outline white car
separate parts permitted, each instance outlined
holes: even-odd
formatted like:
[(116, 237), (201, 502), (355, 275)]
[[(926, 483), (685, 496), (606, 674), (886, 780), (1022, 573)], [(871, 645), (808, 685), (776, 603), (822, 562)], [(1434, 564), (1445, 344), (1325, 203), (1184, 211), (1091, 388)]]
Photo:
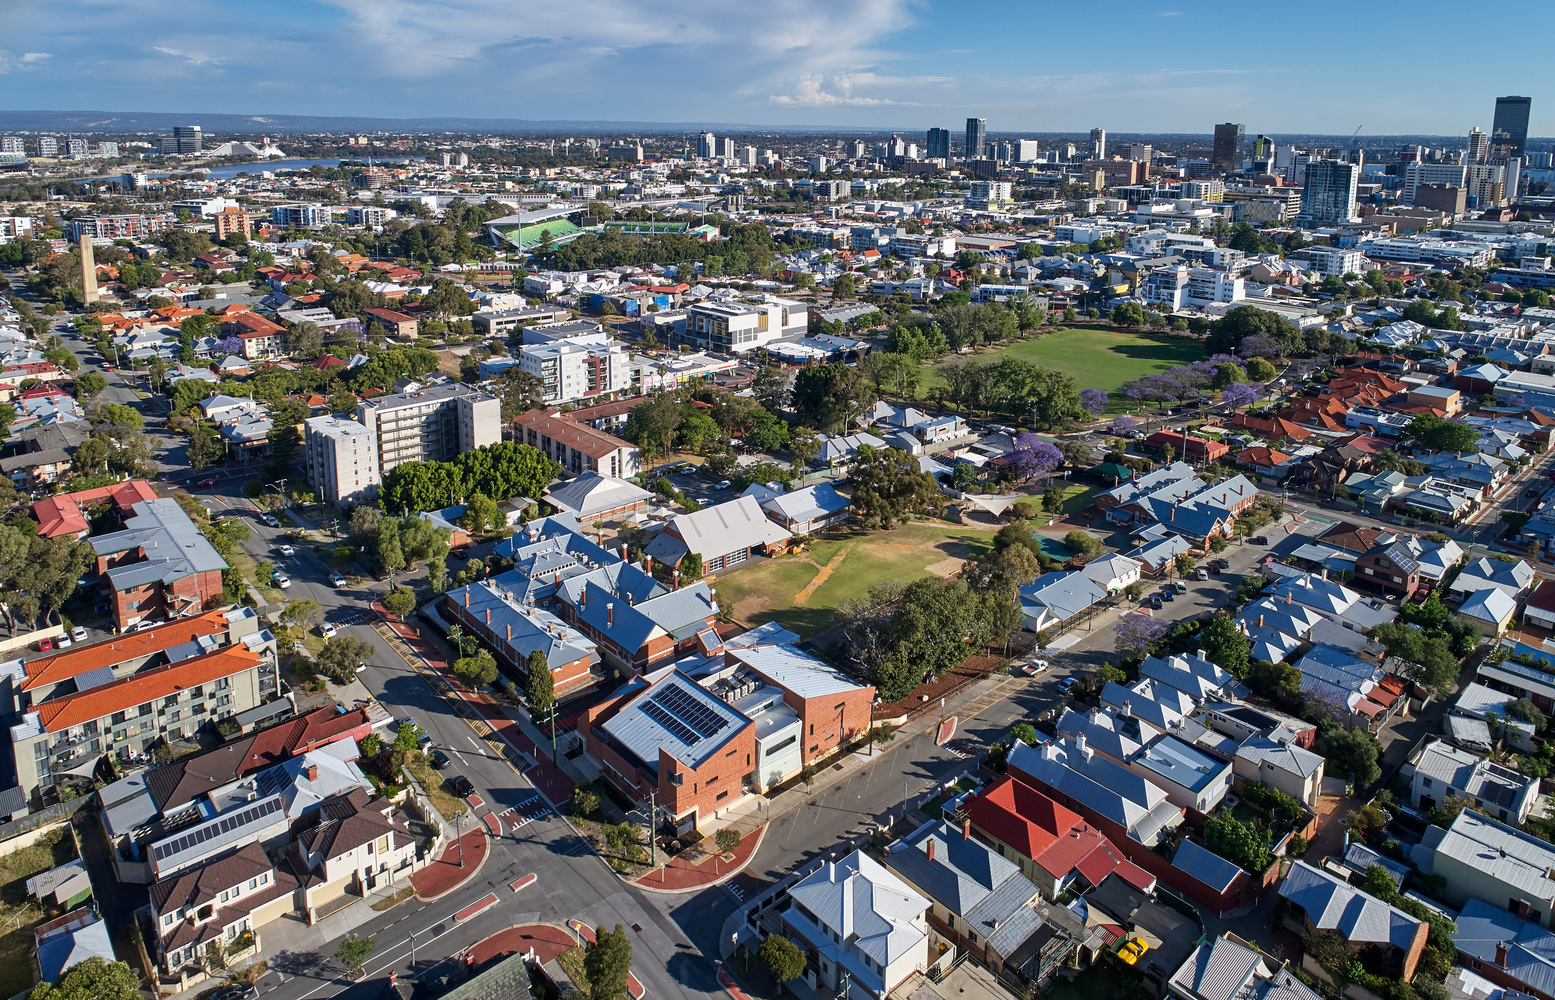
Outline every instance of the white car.
[(281, 555), (289, 558), (295, 556), (295, 550), (293, 546), (289, 544), (281, 544), (278, 550)]
[(1021, 672), (1029, 676), (1034, 676), (1046, 672), (1050, 667), (1049, 663), (1044, 659), (1036, 659), (1020, 667)]
[(54, 643), (57, 648), (63, 648), (71, 646), (73, 641), (68, 633), (62, 633), (54, 639)]
[(338, 627), (332, 623), (326, 622), (321, 625), (320, 631), (322, 636), (326, 638), (334, 637), (338, 631)]
[(721, 481), (714, 486), (714, 490), (727, 490), (732, 486), (732, 482), (726, 479)]
[(73, 641), (79, 643), (88, 641), (88, 631), (83, 627), (77, 626), (70, 630), (70, 636)]
[(158, 621), (151, 621), (142, 621), (136, 624), (133, 629), (135, 631), (143, 631), (159, 627), (165, 623)]
[(289, 577), (282, 573), (276, 572), (272, 578), (273, 585), (278, 588), (283, 590), (289, 588), (291, 584)]

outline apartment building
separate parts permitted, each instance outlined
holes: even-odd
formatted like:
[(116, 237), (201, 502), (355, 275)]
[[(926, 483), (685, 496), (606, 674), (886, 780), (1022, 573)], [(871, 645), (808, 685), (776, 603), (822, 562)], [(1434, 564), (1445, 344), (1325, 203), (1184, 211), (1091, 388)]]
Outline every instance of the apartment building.
[(287, 228), (320, 228), (330, 225), (332, 214), (330, 208), (314, 203), (297, 204), (276, 206), (272, 208), (272, 223), (278, 227)]
[(964, 200), (963, 204), (966, 209), (985, 211), (1005, 207), (1013, 203), (1013, 183), (1006, 181), (985, 181), (971, 181), (968, 194)]
[(222, 325), (224, 333), (241, 338), (243, 357), (248, 360), (266, 360), (281, 357), (286, 328), (252, 311), (242, 311), (231, 315)]
[(123, 530), (89, 539), (96, 556), (96, 569), (111, 605), (115, 628), (120, 632), (143, 621), (161, 621), (214, 608), (223, 594), (222, 572), (229, 567), (174, 499), (161, 498), (135, 503)]
[(1555, 846), (1469, 808), (1461, 811), (1435, 848), (1433, 870), (1446, 883), (1438, 898), (1459, 907), (1476, 898), (1505, 906), (1519, 917), (1551, 930), (1555, 904), (1555, 880), (1548, 877), (1555, 868)]
[(253, 220), (242, 207), (227, 207), (214, 214), (214, 229), (216, 241), (221, 241), (234, 234), (240, 234), (248, 238), (252, 233)]
[(1302, 200), (1302, 218), (1314, 224), (1350, 223), (1355, 217), (1357, 186), (1360, 170), (1357, 165), (1337, 160), (1320, 160), (1307, 164)]
[(94, 215), (78, 217), (69, 221), (67, 233), (72, 242), (78, 242), (84, 236), (89, 236), (95, 241), (109, 241), (120, 238), (136, 239), (151, 236), (168, 228), (176, 223), (176, 217), (170, 213), (148, 214)]
[(1439, 185), (1461, 188), (1465, 187), (1467, 168), (1463, 163), (1431, 163), (1415, 160), (1404, 165), (1404, 182), (1400, 200), (1406, 204), (1414, 204), (1418, 190), (1421, 185)]
[(739, 300), (723, 300), (698, 303), (688, 308), (685, 339), (704, 349), (727, 353), (745, 353), (786, 337), (804, 336), (808, 327), (808, 312), (804, 303), (767, 294)]
[(543, 400), (549, 405), (566, 404), (628, 390), (632, 387), (633, 373), (630, 350), (607, 334), (599, 333), (570, 339), (524, 345), (519, 349), (518, 360), (522, 370), (536, 377), (543, 384)]
[(1370, 269), (1362, 252), (1352, 248), (1329, 246), (1311, 246), (1295, 251), (1288, 256), (1289, 260), (1317, 273), (1324, 276), (1342, 276), (1348, 273), (1362, 275)]
[(363, 400), (358, 404), (357, 421), (369, 429), (374, 438), (381, 476), (402, 463), (413, 461), (449, 461), (463, 453), (498, 443), (501, 438), (501, 404), (496, 397), (461, 384), (449, 383), (416, 391)]
[(339, 505), (365, 502), (375, 495), (381, 483), (376, 435), (365, 425), (342, 415), (328, 415), (309, 418), (304, 423), (305, 460), (309, 482), (325, 501)]
[(385, 308), (369, 308), (363, 311), (369, 318), (369, 323), (380, 325), (392, 336), (413, 341), (418, 335), (418, 322), (416, 318), (398, 311)]
[(1143, 294), (1147, 301), (1173, 312), (1188, 307), (1200, 307), (1215, 303), (1236, 303), (1246, 298), (1244, 278), (1226, 272), (1209, 268), (1192, 268), (1184, 266), (1158, 268), (1149, 274), (1143, 286)]
[(548, 662), (555, 691), (561, 692), (589, 682), (591, 666), (600, 659), (595, 643), (552, 613), (523, 602), (513, 588), (520, 583), (509, 573), (496, 578), (471, 584), (448, 592), (440, 606), (443, 617), (464, 629), (464, 634), (476, 637), (492, 650), (499, 664), (513, 677), (523, 679), (528, 677), (531, 656), (538, 651)]
[(641, 455), (637, 446), (591, 426), (571, 420), (566, 415), (535, 408), (521, 415), (514, 421), (521, 441), (535, 447), (563, 466), (564, 470), (576, 475), (591, 471), (618, 479), (631, 477), (642, 471)]
[(238, 642), (203, 653), (196, 642), (167, 651), (170, 662), (116, 679), (108, 667), (75, 676), (73, 689), (34, 704), (10, 730), (18, 786), (33, 799), (69, 779), (89, 784), (103, 752), (124, 756), (147, 753), (158, 740), (191, 738), (204, 726), (255, 708), (277, 691), (261, 677), (275, 675), (274, 639), (266, 632), (252, 643)]

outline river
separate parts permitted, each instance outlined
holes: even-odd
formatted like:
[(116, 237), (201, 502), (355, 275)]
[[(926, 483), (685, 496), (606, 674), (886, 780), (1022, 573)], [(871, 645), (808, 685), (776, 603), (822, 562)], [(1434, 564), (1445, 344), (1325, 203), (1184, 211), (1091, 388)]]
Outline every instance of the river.
[[(206, 169), (205, 176), (210, 179), (231, 179), (245, 173), (256, 176), (262, 172), (291, 171), (305, 171), (315, 166), (334, 168), (347, 161), (336, 159), (282, 159), (250, 163), (225, 165)], [(119, 181), (124, 174), (79, 179), (76, 183), (96, 183)], [(401, 164), (413, 161), (407, 158), (397, 159), (374, 159), (374, 164), (386, 163)], [(170, 176), (168, 171), (147, 172), (147, 177), (162, 178)], [(126, 167), (125, 173), (138, 172), (132, 167)]]

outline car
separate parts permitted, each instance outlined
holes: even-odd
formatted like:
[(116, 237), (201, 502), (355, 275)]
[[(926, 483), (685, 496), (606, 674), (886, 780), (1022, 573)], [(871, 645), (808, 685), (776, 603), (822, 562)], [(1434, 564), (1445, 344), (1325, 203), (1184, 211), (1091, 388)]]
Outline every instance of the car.
[(1039, 658), (1021, 666), (1020, 671), (1028, 676), (1035, 676), (1045, 672), (1050, 669), (1050, 664), (1044, 659)]
[(453, 791), (461, 797), (467, 797), (474, 794), (475, 790), (473, 785), (468, 778), (462, 775), (457, 775), (446, 780)]
[(1260, 535), (1251, 539), (1252, 544), (1256, 545), (1265, 546), (1269, 544), (1267, 536)]
[(44, 638), (37, 643), (37, 649), (40, 651), (49, 651), (54, 649), (54, 641), (50, 638)]
[(1207, 568), (1201, 567), (1196, 570), (1194, 578), (1201, 581), (1209, 579), (1211, 570)]
[(84, 627), (76, 626), (70, 630), (70, 636), (74, 642), (86, 642), (88, 639), (88, 631)]
[(1152, 610), (1161, 610), (1163, 605), (1160, 596), (1156, 596), (1151, 599), (1150, 604)]
[(201, 480), (196, 484), (199, 487), (211, 487), (216, 485), (218, 481), (215, 477), (208, 477)]
[(451, 764), (451, 760), (445, 752), (440, 749), (433, 749), (428, 756), (430, 765), (436, 770), (442, 770), (447, 768)]
[(280, 589), (288, 589), (291, 584), (290, 578), (283, 573), (276, 571), (272, 577), (272, 582), (274, 586)]
[(1166, 589), (1162, 591), (1160, 596), (1163, 601), (1170, 602), (1175, 601), (1175, 593), (1170, 589)]
[(209, 1000), (257, 1000), (259, 995), (256, 985), (245, 983), (225, 988), (210, 995)]
[(278, 550), (281, 556), (286, 557), (295, 557), (295, 550), (293, 546), (289, 544), (283, 544), (279, 546)]
[(159, 621), (146, 620), (138, 623), (134, 626), (133, 631), (143, 631), (159, 627), (166, 623)]
[(1131, 938), (1118, 950), (1118, 957), (1123, 960), (1126, 964), (1133, 965), (1148, 951), (1149, 945), (1140, 938)]
[(257, 516), (261, 522), (272, 528), (279, 527), (279, 522), (273, 515), (262, 512)]
[(1067, 694), (1072, 688), (1078, 684), (1079, 679), (1074, 677), (1067, 677), (1058, 684), (1058, 689), (1061, 694)]
[(1185, 582), (1177, 581), (1169, 585), (1172, 590), (1179, 594), (1186, 594), (1189, 588)]
[(62, 633), (54, 638), (54, 643), (56, 648), (65, 648), (70, 646), (74, 643), (71, 637), (68, 633)]
[(732, 482), (728, 478), (715, 484), (714, 489), (717, 490), (727, 490), (732, 486)]
[(433, 747), (433, 740), (429, 733), (422, 731), (418, 739), (418, 748), (424, 753), (429, 752)]
[(339, 629), (334, 623), (326, 622), (320, 626), (320, 633), (325, 638), (332, 638), (338, 633)]
[(113, 372), (116, 370), (114, 366), (110, 364), (103, 364), (100, 366), (102, 371), (107, 372)]
[(338, 587), (342, 587), (346, 585), (347, 581), (343, 574), (337, 571), (332, 571), (329, 578), (333, 586)]

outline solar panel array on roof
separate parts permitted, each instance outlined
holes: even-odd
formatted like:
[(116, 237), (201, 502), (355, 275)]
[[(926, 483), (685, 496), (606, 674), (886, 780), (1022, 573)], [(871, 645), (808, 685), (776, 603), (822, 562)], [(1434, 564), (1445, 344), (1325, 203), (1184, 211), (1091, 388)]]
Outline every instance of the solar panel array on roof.
[(155, 859), (160, 861), (282, 810), (282, 803), (279, 797), (272, 797), (241, 811), (219, 817), (190, 831), (177, 839), (157, 844), (153, 850)]
[(700, 740), (697, 734), (658, 704), (649, 701), (642, 706), (643, 712), (663, 726), (684, 743), (690, 746), (695, 746)]
[(677, 685), (666, 685), (651, 696), (651, 700), (671, 712), (695, 732), (691, 737), (681, 736), (689, 745), (694, 745), (701, 740), (716, 737), (728, 724), (728, 720), (697, 700), (688, 692)]

